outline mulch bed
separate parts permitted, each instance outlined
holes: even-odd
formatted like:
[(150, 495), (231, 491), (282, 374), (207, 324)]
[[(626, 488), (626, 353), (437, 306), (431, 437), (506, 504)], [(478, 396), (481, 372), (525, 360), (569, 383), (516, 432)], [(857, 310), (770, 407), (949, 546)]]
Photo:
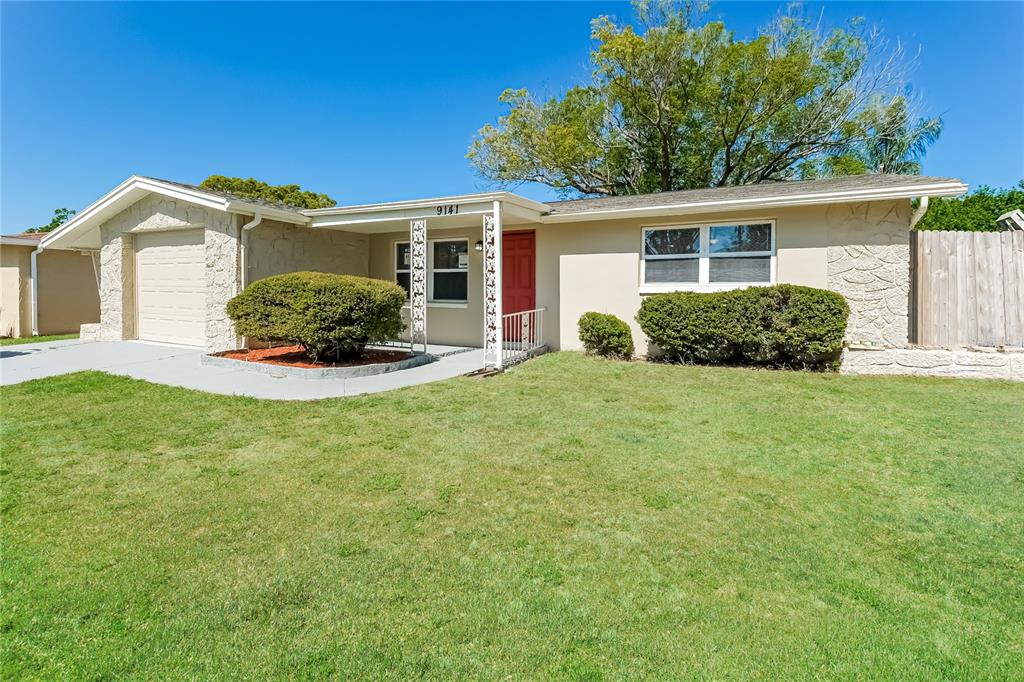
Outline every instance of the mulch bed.
[(407, 359), (413, 356), (408, 351), (368, 349), (360, 358), (335, 362), (319, 361), (315, 363), (311, 362), (300, 346), (293, 345), (262, 349), (241, 349), (216, 353), (216, 356), (239, 360), (292, 367), (307, 368), (349, 367), (382, 363), (392, 363)]

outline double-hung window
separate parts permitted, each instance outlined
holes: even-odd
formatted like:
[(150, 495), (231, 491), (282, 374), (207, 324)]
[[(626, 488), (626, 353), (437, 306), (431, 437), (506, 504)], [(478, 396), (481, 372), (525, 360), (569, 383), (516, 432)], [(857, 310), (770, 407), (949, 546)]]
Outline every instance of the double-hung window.
[[(440, 239), (428, 241), (427, 260), (427, 297), (430, 302), (464, 304), (468, 299), (468, 280), (469, 258), (468, 239)], [(411, 251), (409, 242), (397, 242), (395, 246), (395, 281), (404, 288), (408, 296), (411, 290)]]
[(766, 221), (761, 222), (693, 225), (644, 228), (641, 270), (641, 289), (649, 291), (680, 289), (719, 289), (756, 284), (771, 284), (774, 278), (774, 223)]

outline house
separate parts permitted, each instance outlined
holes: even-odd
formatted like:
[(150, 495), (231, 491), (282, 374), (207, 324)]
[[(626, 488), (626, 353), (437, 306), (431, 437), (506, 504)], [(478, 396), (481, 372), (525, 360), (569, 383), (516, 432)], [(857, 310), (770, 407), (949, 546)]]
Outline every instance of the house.
[[(0, 336), (10, 337), (77, 332), (82, 324), (99, 322), (98, 269), (98, 253), (63, 250), (51, 250), (37, 256), (34, 268), (33, 255), (46, 233), (25, 233), (0, 236)], [(37, 287), (33, 293), (33, 271), (37, 278)], [(33, 296), (37, 304), (33, 307)]]
[(876, 175), (541, 203), (505, 191), (309, 210), (262, 202), (155, 178), (132, 176), (42, 241), (41, 249), (100, 252), (100, 321), (83, 332), (98, 339), (137, 339), (200, 346), (213, 353), (240, 344), (225, 310), (226, 303), (248, 283), (273, 274), (308, 269), (394, 280), (410, 291), (410, 332), (413, 342), (484, 346), (489, 365), (500, 366), (506, 343), (542, 334), (543, 343), (554, 349), (579, 349), (576, 321), (582, 313), (593, 310), (615, 314), (631, 324), (639, 353), (646, 343), (633, 318), (645, 294), (678, 290), (711, 291), (759, 284), (792, 283), (836, 290), (847, 298), (851, 309), (847, 341), (859, 344), (902, 347), (908, 343), (909, 241), (913, 198), (960, 195), (967, 187), (957, 179), (912, 176)]

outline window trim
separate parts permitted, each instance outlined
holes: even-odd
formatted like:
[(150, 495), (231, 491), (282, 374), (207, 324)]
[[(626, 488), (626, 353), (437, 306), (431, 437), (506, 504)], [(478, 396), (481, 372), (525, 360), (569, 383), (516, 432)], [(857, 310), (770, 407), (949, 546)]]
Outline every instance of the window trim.
[[(427, 240), (427, 303), (429, 307), (444, 308), (464, 308), (468, 306), (469, 282), (469, 272), (471, 268), (443, 268), (434, 270), (434, 244), (440, 242), (462, 242), (466, 243), (467, 258), (470, 252), (470, 239), (466, 237), (445, 237)], [(433, 297), (435, 272), (440, 273), (466, 273), (467, 281), (467, 298), (463, 300), (451, 299), (441, 299), (436, 301)], [(394, 267), (393, 272), (394, 277), (393, 281), (397, 282), (399, 274), (409, 273), (411, 282), (411, 262), (409, 268), (400, 268), (398, 261), (398, 245), (409, 245), (411, 241), (399, 239), (392, 242), (392, 250)]]
[[(654, 224), (642, 226), (640, 232), (640, 248), (639, 289), (641, 294), (670, 292), (675, 291), (717, 291), (758, 286), (774, 285), (777, 281), (777, 249), (776, 245), (777, 233), (777, 221), (773, 218), (745, 218), (743, 219), (695, 223)], [(710, 231), (712, 227), (723, 227), (758, 224), (770, 224), (770, 251), (750, 251), (727, 253), (711, 253), (710, 244)], [(742, 258), (744, 257), (769, 257), (769, 280), (765, 282), (710, 282), (710, 258)], [(650, 256), (646, 254), (647, 233), (656, 230), (691, 228), (700, 228), (699, 249), (697, 254), (674, 254)], [(697, 282), (657, 283), (646, 283), (646, 260), (682, 259), (687, 258), (699, 258)]]

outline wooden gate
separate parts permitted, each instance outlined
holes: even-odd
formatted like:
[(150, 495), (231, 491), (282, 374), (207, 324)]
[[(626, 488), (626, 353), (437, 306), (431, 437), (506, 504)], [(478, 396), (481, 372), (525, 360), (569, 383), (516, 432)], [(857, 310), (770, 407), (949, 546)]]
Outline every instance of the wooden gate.
[(912, 340), (919, 345), (947, 347), (967, 346), (1024, 347), (1024, 231), (978, 232), (952, 231), (912, 231), (912, 263), (914, 282), (914, 326), (911, 331)]

